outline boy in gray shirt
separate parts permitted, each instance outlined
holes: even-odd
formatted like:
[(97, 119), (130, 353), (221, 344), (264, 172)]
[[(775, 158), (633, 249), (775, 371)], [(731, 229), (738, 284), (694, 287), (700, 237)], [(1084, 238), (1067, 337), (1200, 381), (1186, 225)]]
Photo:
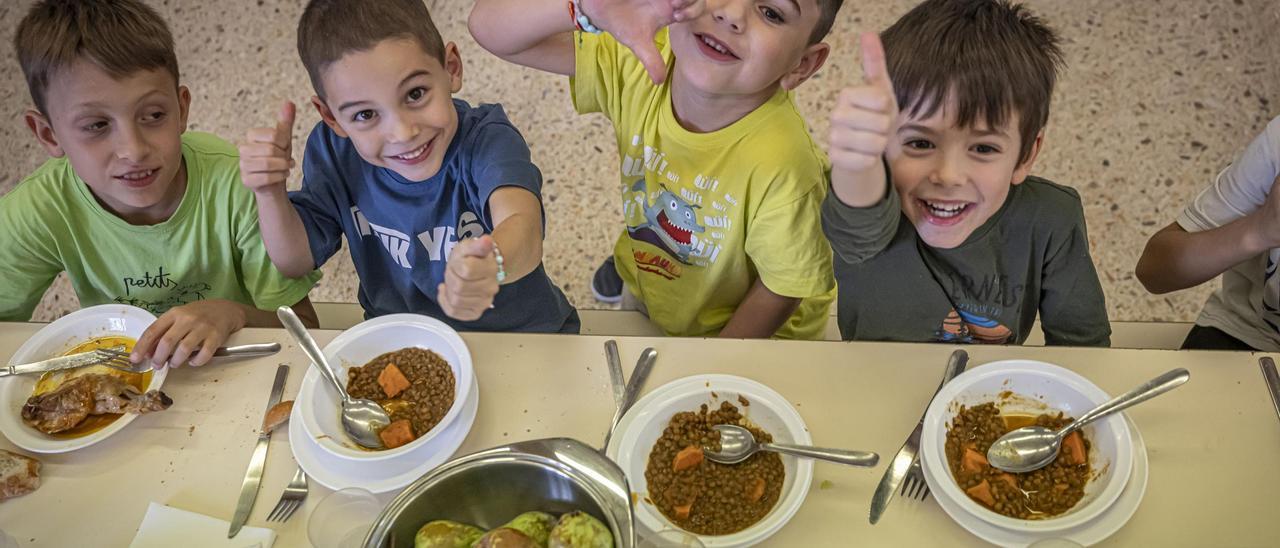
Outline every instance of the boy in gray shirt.
[(1029, 175), (1042, 144), (1053, 87), (1062, 59), (1055, 33), (1025, 9), (1002, 0), (926, 0), (879, 36), (868, 34), (862, 38), (864, 84), (843, 90), (831, 115), (832, 189), (823, 206), (823, 228), (835, 252), (835, 273), (839, 285), (838, 320), (843, 339), (1005, 344), (1025, 341), (1039, 313), (1047, 345), (1108, 346), (1111, 338), (1104, 297), (1090, 254), (1081, 200), (1074, 189)]

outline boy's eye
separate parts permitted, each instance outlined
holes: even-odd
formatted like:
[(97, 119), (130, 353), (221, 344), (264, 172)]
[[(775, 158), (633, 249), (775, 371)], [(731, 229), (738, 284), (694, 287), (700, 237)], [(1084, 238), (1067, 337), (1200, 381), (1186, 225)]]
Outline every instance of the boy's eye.
[(926, 150), (933, 149), (934, 147), (933, 143), (923, 139), (914, 139), (905, 143), (908, 148), (919, 150)]
[(408, 92), (407, 99), (411, 102), (417, 102), (421, 100), (426, 97), (427, 93), (426, 88), (420, 87), (415, 88)]
[(95, 132), (104, 130), (107, 126), (107, 122), (103, 121), (96, 121), (83, 126), (82, 129), (86, 131)]
[(1000, 152), (999, 149), (990, 145), (983, 144), (979, 144), (974, 147), (975, 152), (982, 154), (995, 154)]
[(373, 118), (377, 114), (372, 110), (362, 110), (357, 112), (353, 116), (353, 120), (358, 122), (362, 122), (367, 121)]
[(162, 111), (157, 111), (144, 115), (144, 119), (148, 121), (158, 121), (162, 120), (166, 117), (166, 113)]
[(771, 21), (779, 23), (784, 22), (784, 20), (781, 13), (771, 7), (765, 6), (760, 9), (763, 16), (767, 19)]

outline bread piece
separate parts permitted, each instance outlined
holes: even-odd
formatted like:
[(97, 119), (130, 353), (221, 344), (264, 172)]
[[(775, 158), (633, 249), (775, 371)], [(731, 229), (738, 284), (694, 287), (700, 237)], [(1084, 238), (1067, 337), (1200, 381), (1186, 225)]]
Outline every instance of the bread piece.
[(4, 450), (0, 450), (0, 500), (24, 495), (33, 492), (40, 486), (39, 461), (29, 457)]

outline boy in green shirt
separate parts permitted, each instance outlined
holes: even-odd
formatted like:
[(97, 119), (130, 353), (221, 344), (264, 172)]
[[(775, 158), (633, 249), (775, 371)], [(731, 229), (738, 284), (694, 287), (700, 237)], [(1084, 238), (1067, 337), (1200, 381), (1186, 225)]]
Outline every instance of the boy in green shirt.
[(285, 279), (271, 264), (260, 238), (253, 195), (241, 185), (235, 147), (208, 134), (185, 134), (191, 92), (180, 83), (171, 33), (157, 12), (135, 0), (45, 1), (35, 4), (19, 26), (14, 45), (36, 107), (26, 112), (25, 122), (52, 158), (0, 200), (0, 295), (0, 321), (26, 321), (57, 274), (66, 271), (83, 307), (113, 302), (134, 305), (161, 316), (139, 339), (132, 356), (133, 362), (203, 365), (231, 333), (245, 326), (278, 325), (273, 309), (291, 304), (310, 325), (318, 325), (307, 294), (319, 276), (318, 271), (300, 280)]

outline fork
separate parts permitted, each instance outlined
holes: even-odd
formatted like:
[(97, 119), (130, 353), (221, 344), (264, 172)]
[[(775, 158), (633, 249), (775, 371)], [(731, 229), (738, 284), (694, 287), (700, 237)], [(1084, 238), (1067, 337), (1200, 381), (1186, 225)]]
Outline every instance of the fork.
[(285, 489), (280, 499), (267, 518), (268, 522), (274, 521), (279, 522), (287, 521), (304, 502), (308, 493), (308, 484), (305, 472), (299, 468)]
[(918, 456), (913, 462), (906, 475), (901, 490), (901, 495), (920, 501), (926, 500), (930, 492), (927, 482), (924, 478), (920, 459)]
[(143, 373), (154, 368), (146, 361), (136, 363), (132, 363), (129, 358), (129, 353), (120, 350), (103, 348), (93, 351), (103, 360), (93, 365), (100, 365), (123, 371), (137, 373)]

